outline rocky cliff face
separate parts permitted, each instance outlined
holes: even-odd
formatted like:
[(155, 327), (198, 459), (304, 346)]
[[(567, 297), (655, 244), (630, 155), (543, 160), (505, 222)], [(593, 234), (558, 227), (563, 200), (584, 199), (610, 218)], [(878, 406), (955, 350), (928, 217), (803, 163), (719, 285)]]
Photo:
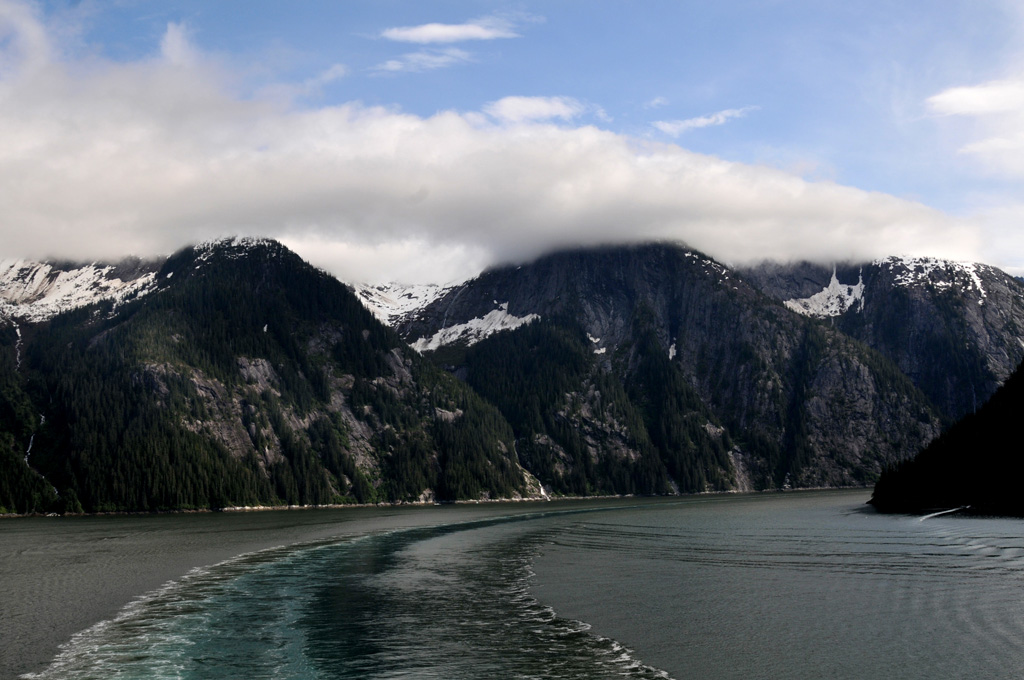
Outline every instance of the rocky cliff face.
[[(526, 265), (497, 268), (453, 287), (349, 289), (273, 241), (237, 239), (187, 248), (161, 263), (128, 263), (119, 267), (8, 263), (0, 272), (0, 506), (9, 509), (153, 509), (234, 505), (535, 497), (547, 492), (574, 494), (690, 492), (868, 484), (887, 466), (912, 455), (939, 432), (941, 421), (975, 408), (1024, 354), (1022, 284), (993, 268), (925, 260), (886, 260), (859, 266), (767, 265), (739, 273), (695, 251), (669, 244), (559, 252)], [(359, 300), (393, 323), (398, 333), (380, 324)]]
[(1024, 289), (1019, 280), (995, 268), (983, 264), (954, 262), (923, 258), (890, 258), (873, 262), (828, 267), (806, 263), (783, 265), (768, 263), (743, 272), (745, 276), (772, 297), (800, 313), (823, 320), (888, 357), (919, 387), (948, 419), (956, 419), (977, 409), (1024, 359)]
[(162, 262), (130, 258), (113, 265), (96, 263), (84, 264), (35, 262), (22, 260), (0, 260), (0, 317), (15, 321), (40, 322), (61, 313), (106, 300), (123, 301), (145, 294), (153, 289), (155, 272)]
[[(808, 486), (866, 483), (874, 478), (884, 464), (909, 455), (938, 432), (938, 417), (918, 390), (885, 358), (827, 325), (801, 315), (767, 297), (743, 277), (702, 254), (668, 244), (625, 248), (611, 248), (555, 254), (528, 265), (496, 269), (453, 289), (399, 326), (400, 333), (415, 346), (427, 339), (443, 361), (472, 375), (474, 353), (460, 357), (456, 347), (489, 341), (446, 334), (451, 327), (470, 327), (499, 309), (514, 318), (580, 330), (590, 343), (591, 362), (626, 386), (636, 382), (640, 365), (656, 354), (664, 361), (663, 371), (679, 371), (680, 384), (644, 412), (683, 417), (701, 412), (709, 425), (724, 427), (740, 451), (750, 454), (761, 488), (790, 484)], [(735, 466), (725, 461), (733, 485), (737, 483)], [(665, 440), (661, 457), (670, 455), (671, 441)], [(718, 477), (708, 464), (704, 470), (707, 478)], [(454, 338), (447, 344), (432, 344), (444, 337)], [(668, 403), (688, 404), (682, 412)], [(648, 429), (658, 425), (649, 417)]]
[[(102, 300), (34, 324), (6, 325), (0, 338), (0, 506), (22, 512), (33, 509), (140, 510), (258, 505), (470, 499), (540, 495), (539, 484), (517, 463), (510, 429), (500, 414), (463, 384), (426, 361), (379, 323), (340, 282), (308, 265), (277, 242), (238, 239), (186, 248), (146, 275), (150, 288), (146, 296)], [(5, 480), (45, 479), (27, 495)]]

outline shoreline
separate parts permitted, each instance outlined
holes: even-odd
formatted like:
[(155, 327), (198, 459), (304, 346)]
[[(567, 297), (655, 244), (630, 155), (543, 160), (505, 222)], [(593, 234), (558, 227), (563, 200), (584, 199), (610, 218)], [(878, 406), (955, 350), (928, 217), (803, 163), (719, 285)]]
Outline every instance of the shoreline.
[(567, 496), (547, 495), (532, 497), (457, 500), (453, 501), (412, 501), (310, 505), (244, 506), (231, 506), (223, 508), (175, 509), (144, 511), (114, 511), (87, 513), (29, 513), (25, 514), (13, 513), (0, 514), (0, 520), (30, 518), (122, 517), (143, 517), (172, 515), (214, 515), (224, 513), (247, 513), (328, 510), (407, 508), (419, 508), (527, 503), (542, 503), (566, 501), (591, 501), (615, 499), (662, 499), (749, 494), (780, 494), (813, 491), (869, 489), (871, 485), (855, 486), (833, 486), (780, 489), (711, 491), (660, 495), (639, 495), (629, 494), (613, 495)]

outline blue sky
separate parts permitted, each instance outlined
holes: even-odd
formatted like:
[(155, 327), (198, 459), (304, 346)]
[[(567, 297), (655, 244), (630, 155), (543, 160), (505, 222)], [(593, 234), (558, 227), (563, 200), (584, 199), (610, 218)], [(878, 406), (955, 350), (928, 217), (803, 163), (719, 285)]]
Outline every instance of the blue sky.
[(0, 181), (10, 176), (1, 227), (10, 256), (108, 257), (125, 248), (141, 254), (166, 252), (193, 240), (239, 232), (277, 237), (345, 279), (441, 279), (468, 276), (487, 264), (532, 257), (552, 247), (658, 238), (683, 240), (731, 263), (764, 257), (845, 260), (903, 253), (985, 260), (1015, 271), (1024, 265), (1020, 182), (1024, 175), (1024, 11), (1017, 2), (952, 1), (872, 2), (789, 1), (659, 2), (221, 2), (128, 0), (78, 3), (0, 0), (0, 133), (21, 140), (0, 154)]

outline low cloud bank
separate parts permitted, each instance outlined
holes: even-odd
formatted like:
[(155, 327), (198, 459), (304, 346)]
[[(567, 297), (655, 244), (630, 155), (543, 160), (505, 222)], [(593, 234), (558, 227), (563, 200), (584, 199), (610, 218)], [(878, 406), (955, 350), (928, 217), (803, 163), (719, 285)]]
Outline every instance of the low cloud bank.
[[(186, 29), (171, 24), (160, 51), (147, 60), (124, 64), (96, 58), (74, 63), (55, 54), (44, 23), (27, 5), (0, 1), (0, 226), (3, 256), (56, 256), (79, 259), (167, 253), (189, 242), (235, 233), (277, 237), (344, 279), (437, 281), (466, 276), (491, 263), (528, 259), (558, 247), (653, 240), (680, 240), (731, 263), (767, 258), (824, 260), (870, 258), (896, 253), (973, 259), (979, 256), (978, 232), (974, 226), (915, 202), (826, 182), (810, 182), (777, 169), (744, 165), (571, 122), (577, 102), (570, 98), (508, 98), (484, 112), (442, 112), (428, 118), (353, 104), (314, 108), (238, 95), (232, 74), (190, 42)], [(336, 65), (331, 78), (345, 78), (344, 66)]]

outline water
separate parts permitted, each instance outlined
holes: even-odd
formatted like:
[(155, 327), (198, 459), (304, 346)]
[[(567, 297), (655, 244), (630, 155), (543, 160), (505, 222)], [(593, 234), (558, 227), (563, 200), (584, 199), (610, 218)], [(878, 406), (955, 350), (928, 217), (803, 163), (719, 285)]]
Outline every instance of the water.
[(186, 576), (132, 603), (116, 617), (77, 634), (40, 678), (775, 678), (954, 677), (1019, 678), (1024, 665), (1024, 525), (1013, 520), (887, 517), (861, 511), (864, 494), (818, 493), (613, 503), (610, 507), (548, 507), (505, 517), (470, 518), (455, 511), (440, 525), (355, 534), (247, 554)]
[(936, 517), (921, 523), (917, 518), (865, 513), (858, 494), (819, 493), (719, 499), (648, 512), (630, 510), (591, 517), (556, 535), (534, 562), (540, 580), (534, 592), (564, 616), (582, 616), (597, 630), (637, 649), (643, 659), (679, 678), (921, 678), (954, 677), (1020, 678), (1024, 668), (1024, 524), (1018, 520)]

